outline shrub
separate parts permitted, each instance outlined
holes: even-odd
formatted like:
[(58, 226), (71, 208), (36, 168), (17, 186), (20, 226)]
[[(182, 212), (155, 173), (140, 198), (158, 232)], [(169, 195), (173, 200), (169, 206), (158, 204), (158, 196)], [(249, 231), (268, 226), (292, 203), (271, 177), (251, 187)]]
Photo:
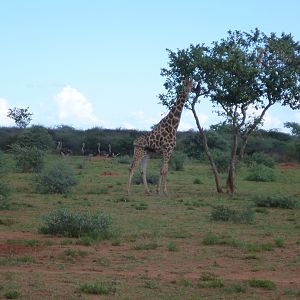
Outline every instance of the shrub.
[(176, 151), (174, 151), (170, 160), (170, 166), (173, 170), (177, 171), (181, 171), (184, 170), (184, 165), (187, 158), (186, 154), (182, 152)]
[(268, 155), (260, 152), (257, 152), (250, 155), (245, 156), (244, 161), (248, 166), (252, 166), (257, 164), (259, 165), (263, 165), (272, 168), (274, 167), (275, 163), (274, 159), (272, 158)]
[(116, 160), (121, 164), (129, 164), (131, 163), (131, 159), (129, 155), (123, 155), (125, 156), (121, 156)]
[(287, 196), (277, 195), (273, 195), (269, 196), (259, 196), (254, 199), (255, 205), (259, 207), (269, 207), (278, 208), (289, 209), (293, 209), (295, 208), (297, 203), (295, 199)]
[(104, 283), (106, 282), (100, 282), (96, 283), (85, 283), (81, 285), (80, 284), (79, 291), (80, 291), (84, 293), (91, 294), (101, 295), (105, 295), (114, 294), (116, 291), (116, 287), (114, 282)]
[(214, 207), (211, 213), (211, 219), (215, 221), (225, 221), (225, 222), (229, 221), (237, 223), (244, 223), (249, 224), (253, 223), (253, 219), (254, 213), (250, 210), (240, 211), (221, 205), (222, 206), (218, 206)]
[(100, 235), (106, 235), (108, 232), (109, 226), (111, 222), (110, 217), (104, 215), (100, 213), (93, 214), (89, 212), (71, 212), (67, 209), (59, 209), (52, 212), (47, 216), (44, 217), (44, 224), (40, 228), (40, 232), (46, 234), (56, 235), (60, 235), (68, 237), (79, 237), (83, 235), (89, 234)]
[(225, 152), (220, 150), (214, 149), (212, 151), (213, 158), (216, 165), (217, 169), (220, 173), (224, 173), (227, 172), (230, 159), (230, 156), (229, 152)]
[(41, 150), (45, 151), (54, 149), (55, 145), (51, 135), (50, 134), (48, 129), (41, 126), (35, 125), (34, 125), (30, 128), (26, 128), (22, 133), (18, 135), (17, 142), (20, 146), (24, 147), (33, 147), (33, 146)]
[(2, 182), (0, 182), (0, 199), (1, 201), (6, 200), (10, 193), (11, 193), (11, 189), (6, 183)]
[(273, 169), (263, 165), (256, 165), (251, 168), (249, 173), (247, 177), (246, 176), (246, 180), (250, 181), (265, 182), (270, 182), (275, 181), (276, 177), (275, 172)]
[(196, 178), (195, 178), (193, 182), (193, 184), (202, 184), (204, 183), (200, 180), (202, 179)]
[[(157, 184), (159, 179), (159, 174), (157, 173), (152, 171), (148, 171), (147, 174), (147, 182), (150, 184)], [(133, 184), (142, 184), (143, 182), (142, 177), (140, 173), (136, 172), (134, 175), (132, 180)]]
[(41, 150), (34, 146), (33, 147), (27, 146), (23, 147), (17, 144), (13, 144), (11, 147), (13, 153), (16, 161), (16, 167), (22, 172), (37, 172), (41, 170), (43, 166), (44, 162), (44, 157), (45, 153)]
[(34, 178), (34, 180), (36, 183), (36, 188), (37, 192), (46, 193), (55, 193), (64, 194), (70, 192), (73, 186), (74, 186), (78, 183), (75, 177), (73, 169), (68, 165), (62, 161), (58, 161), (50, 165)]
[(263, 288), (268, 290), (272, 290), (276, 288), (276, 284), (270, 280), (260, 279), (253, 278), (248, 281), (250, 286), (253, 287)]

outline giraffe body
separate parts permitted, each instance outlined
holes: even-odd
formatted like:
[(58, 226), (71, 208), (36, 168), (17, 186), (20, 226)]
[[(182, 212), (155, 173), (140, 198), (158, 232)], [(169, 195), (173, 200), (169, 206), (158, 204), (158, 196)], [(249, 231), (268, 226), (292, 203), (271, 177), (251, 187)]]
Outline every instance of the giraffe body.
[(176, 144), (176, 134), (184, 104), (192, 88), (192, 80), (185, 80), (184, 85), (184, 89), (177, 99), (176, 103), (172, 107), (169, 113), (156, 125), (152, 131), (144, 134), (135, 140), (133, 144), (134, 146), (134, 151), (133, 160), (129, 170), (129, 178), (127, 192), (129, 196), (130, 192), (130, 188), (133, 174), (136, 168), (140, 165), (140, 169), (143, 180), (145, 191), (148, 195), (150, 193), (147, 182), (146, 176), (147, 164), (151, 153), (160, 153), (163, 157), (157, 189), (157, 193), (160, 194), (161, 186), (163, 183), (163, 190), (166, 195), (167, 193), (167, 182), (166, 182), (168, 170), (168, 164)]

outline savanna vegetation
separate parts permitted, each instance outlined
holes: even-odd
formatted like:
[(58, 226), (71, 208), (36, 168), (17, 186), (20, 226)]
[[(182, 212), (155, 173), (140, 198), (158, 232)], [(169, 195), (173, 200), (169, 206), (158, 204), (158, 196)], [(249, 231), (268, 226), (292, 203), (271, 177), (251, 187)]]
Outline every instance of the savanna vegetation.
[[(193, 111), (198, 131), (178, 132), (177, 145), (170, 162), (169, 187), (170, 194), (162, 198), (155, 195), (146, 196), (138, 173), (134, 178), (132, 196), (125, 196), (128, 172), (133, 150), (132, 141), (142, 133), (135, 130), (92, 128), (88, 130), (79, 130), (64, 125), (53, 128), (38, 126), (28, 126), (31, 120), (29, 109), (9, 109), (8, 116), (15, 120), (17, 127), (0, 127), (0, 297), (7, 299), (93, 299), (100, 296), (105, 299), (294, 299), (300, 296), (300, 190), (300, 132), (298, 123), (292, 122), (284, 124), (290, 133), (273, 130), (266, 131), (260, 128), (265, 110), (272, 105), (288, 105), (292, 109), (299, 109), (299, 48), (290, 35), (265, 35), (257, 30), (250, 33), (230, 32), (227, 38), (208, 47), (199, 45), (175, 52), (169, 50), (170, 60), (169, 67), (161, 70), (166, 80), (166, 94), (160, 97), (163, 105), (171, 106), (183, 78), (192, 76), (196, 84), (186, 108)], [(211, 99), (226, 120), (205, 130), (200, 124), (194, 106), (201, 105), (203, 99)], [(155, 155), (149, 164), (148, 177), (152, 191), (157, 181), (160, 161)], [(258, 116), (248, 115), (248, 107), (261, 112)]]

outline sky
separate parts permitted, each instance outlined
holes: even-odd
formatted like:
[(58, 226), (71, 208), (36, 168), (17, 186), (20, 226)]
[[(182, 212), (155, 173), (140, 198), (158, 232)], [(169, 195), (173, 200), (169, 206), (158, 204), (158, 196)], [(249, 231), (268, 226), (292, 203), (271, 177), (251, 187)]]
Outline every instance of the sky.
[[(160, 74), (161, 68), (167, 67), (168, 61), (167, 49), (174, 51), (187, 48), (192, 44), (210, 44), (227, 36), (228, 30), (239, 30), (249, 32), (257, 28), (267, 34), (274, 32), (279, 35), (283, 32), (292, 34), (296, 41), (300, 41), (300, 23), (299, 18), (300, 0), (254, 0), (250, 1), (230, 0), (153, 0), (149, 1), (127, 0), (105, 0), (0, 0), (0, 126), (13, 126), (14, 122), (6, 116), (9, 108), (27, 108), (33, 114), (31, 124), (51, 127), (66, 125), (79, 129), (86, 129), (95, 127), (149, 130), (155, 124), (169, 111), (159, 103), (158, 94), (164, 93), (163, 78)], [(283, 130), (284, 122), (300, 122), (300, 112), (278, 106), (272, 108), (266, 116), (263, 128)], [(197, 109), (201, 124), (206, 128), (223, 120), (213, 110), (209, 103), (202, 103)], [(190, 111), (184, 110), (179, 130), (187, 130), (196, 128), (194, 119)]]

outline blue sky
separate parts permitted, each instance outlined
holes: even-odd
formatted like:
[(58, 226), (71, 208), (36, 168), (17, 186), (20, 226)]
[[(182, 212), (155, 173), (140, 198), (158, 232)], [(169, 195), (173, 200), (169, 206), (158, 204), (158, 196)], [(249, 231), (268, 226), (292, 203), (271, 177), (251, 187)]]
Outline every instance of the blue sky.
[[(236, 30), (249, 31), (257, 27), (265, 33), (291, 33), (298, 42), (300, 38), (300, 24), (299, 20), (300, 2), (296, 0), (277, 1), (265, 0), (239, 1), (223, 0), (187, 0), (183, 1), (171, 0), (133, 1), (69, 0), (0, 0), (0, 126), (9, 126), (14, 124), (6, 116), (8, 108), (28, 106), (33, 115), (32, 123), (51, 127), (63, 124), (85, 129), (97, 126), (108, 128), (132, 128), (146, 130), (159, 121), (168, 110), (159, 103), (158, 94), (164, 92), (163, 79), (160, 75), (160, 69), (167, 66), (168, 60), (166, 48), (173, 50), (187, 48), (191, 44), (204, 43), (208, 45), (226, 36), (228, 30)], [(265, 121), (265, 128), (283, 128), (283, 123), (287, 121), (300, 122), (300, 112), (275, 106), (268, 114)], [(204, 127), (221, 121), (208, 104), (198, 106), (198, 113)], [(184, 111), (179, 129), (184, 130), (195, 128), (195, 122), (190, 112)]]

